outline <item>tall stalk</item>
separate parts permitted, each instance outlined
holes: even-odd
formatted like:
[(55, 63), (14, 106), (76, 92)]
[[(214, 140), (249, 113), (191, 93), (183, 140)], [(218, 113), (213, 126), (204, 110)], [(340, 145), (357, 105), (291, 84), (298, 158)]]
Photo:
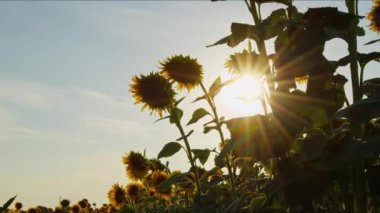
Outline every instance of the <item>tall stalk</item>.
[[(357, 43), (357, 38), (356, 34), (358, 23), (357, 21), (352, 21), (349, 28), (348, 35), (348, 49), (350, 56), (350, 62), (351, 78), (352, 86), (353, 102), (355, 102), (361, 99), (361, 95), (359, 81), (358, 64)], [(346, 4), (349, 13), (354, 15), (357, 16), (358, 14), (358, 0), (346, 0)]]
[(190, 162), (192, 170), (193, 169), (195, 169), (195, 180), (197, 188), (197, 192), (200, 193), (201, 191), (201, 187), (198, 173), (197, 168), (195, 164), (195, 160), (192, 154), (190, 145), (188, 140), (188, 136), (186, 135), (184, 130), (182, 126), (180, 121), (177, 116), (173, 115), (173, 109), (170, 110), (171, 117), (175, 118), (173, 119), (174, 123), (179, 130), (182, 138), (185, 144), (186, 152), (188, 158)]
[[(208, 93), (205, 87), (201, 81), (200, 85), (205, 95), (207, 101), (212, 111), (213, 115), (212, 115), (214, 119), (216, 124), (217, 130), (219, 134), (220, 139), (223, 146), (227, 144), (226, 143), (222, 129), (222, 124), (219, 118), (216, 107), (215, 103)], [(237, 194), (235, 181), (234, 172), (233, 174), (231, 163), (231, 159), (230, 155), (227, 155), (226, 159), (225, 159), (228, 172), (230, 180), (232, 187), (232, 191), (235, 197), (239, 196)]]

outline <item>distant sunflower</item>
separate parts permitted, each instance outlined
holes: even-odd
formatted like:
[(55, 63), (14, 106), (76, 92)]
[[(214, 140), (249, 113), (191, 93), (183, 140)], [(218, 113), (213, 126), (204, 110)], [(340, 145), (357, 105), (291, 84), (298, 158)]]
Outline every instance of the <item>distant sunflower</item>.
[(88, 207), (88, 200), (86, 199), (82, 199), (82, 200), (78, 202), (78, 205), (82, 208), (80, 209), (84, 209)]
[(129, 154), (127, 154), (122, 158), (123, 162), (126, 166), (126, 170), (128, 178), (135, 181), (140, 180), (146, 176), (149, 170), (149, 166), (147, 160), (144, 156), (137, 152), (130, 151)]
[(71, 207), (71, 211), (74, 213), (79, 213), (80, 211), (80, 206), (77, 204), (75, 204), (75, 205)]
[(108, 197), (109, 201), (112, 205), (116, 207), (120, 207), (123, 203), (126, 194), (124, 190), (121, 185), (115, 184), (114, 184), (108, 193)]
[(15, 208), (18, 212), (19, 211), (22, 209), (23, 205), (21, 202), (16, 202), (15, 204)]
[(172, 190), (170, 187), (168, 190), (162, 191), (164, 190), (159, 190), (158, 186), (163, 182), (167, 180), (169, 177), (168, 173), (167, 173), (163, 171), (159, 171), (157, 170), (152, 173), (150, 177), (150, 181), (151, 181), (150, 185), (152, 188), (157, 197), (162, 199), (169, 200), (172, 194)]
[(26, 212), (29, 213), (38, 213), (37, 209), (35, 208), (29, 208), (29, 210), (28, 208)]
[(157, 73), (152, 72), (148, 75), (133, 76), (132, 83), (129, 90), (132, 94), (135, 100), (135, 104), (143, 103), (142, 111), (146, 108), (150, 109), (151, 114), (155, 111), (161, 118), (163, 112), (168, 110), (168, 108), (172, 106), (175, 102), (175, 97), (174, 99), (175, 93), (173, 89), (172, 90), (172, 85), (166, 78)]
[(373, 3), (373, 5), (370, 12), (368, 13), (367, 17), (370, 21), (370, 25), (369, 26), (370, 30), (374, 31), (375, 32), (380, 33), (380, 1), (378, 0), (374, 0)]
[(139, 183), (129, 183), (126, 187), (126, 193), (129, 198), (135, 202), (137, 202), (141, 196), (141, 190), (143, 189), (143, 185)]
[(180, 91), (184, 89), (188, 91), (192, 89), (201, 83), (203, 79), (203, 70), (202, 65), (198, 63), (197, 59), (192, 58), (189, 56), (177, 55), (172, 56), (166, 59), (162, 62), (160, 62), (161, 68), (161, 73), (166, 77), (172, 81), (177, 83), (177, 87)]
[(233, 74), (244, 75), (248, 75), (264, 73), (266, 65), (266, 59), (262, 55), (255, 53), (257, 52), (244, 50), (242, 52), (233, 54), (234, 55), (230, 55), (230, 57), (225, 64), (226, 68), (228, 68), (230, 73)]

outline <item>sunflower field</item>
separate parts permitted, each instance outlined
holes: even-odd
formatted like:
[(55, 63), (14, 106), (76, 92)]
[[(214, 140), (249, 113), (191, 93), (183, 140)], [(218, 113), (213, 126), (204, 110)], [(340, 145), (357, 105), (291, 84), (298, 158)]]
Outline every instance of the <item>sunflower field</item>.
[[(137, 151), (128, 151), (122, 158), (129, 184), (125, 185), (113, 184), (108, 191), (109, 204), (93, 208), (87, 200), (71, 206), (69, 201), (50, 211), (60, 212), (297, 212), (380, 212), (380, 78), (364, 79), (363, 74), (368, 63), (380, 60), (380, 52), (361, 53), (356, 37), (365, 35), (365, 27), (359, 26), (359, 20), (367, 18), (370, 22), (369, 30), (380, 34), (380, 0), (374, 0), (372, 8), (365, 16), (358, 14), (359, 0), (345, 0), (347, 12), (341, 11), (334, 7), (309, 8), (305, 13), (299, 12), (291, 0), (243, 0), (255, 24), (231, 23), (231, 33), (209, 46), (226, 45), (233, 48), (245, 41), (248, 48), (229, 57), (225, 65), (233, 78), (223, 82), (219, 76), (211, 85), (204, 85), (204, 68), (197, 59), (187, 55), (175, 54), (159, 61), (159, 71), (137, 75), (132, 78), (129, 90), (138, 105), (146, 112), (160, 117), (159, 122), (170, 122), (179, 132), (181, 138), (163, 145), (161, 150), (154, 158)], [(261, 89), (258, 98), (264, 110), (264, 114), (228, 119), (221, 115), (215, 99), (223, 88), (245, 76), (253, 76), (259, 80)], [(219, 146), (201, 150), (192, 146), (192, 132), (186, 127), (201, 122), (205, 134), (213, 130), (218, 134)], [(323, 55), (327, 41), (339, 38), (347, 44), (347, 56), (335, 61), (330, 60)], [(205, 105), (188, 114), (192, 115), (188, 122), (183, 119), (184, 111), (180, 106), (185, 97), (178, 97), (179, 93), (190, 93), (194, 90), (201, 90), (203, 94), (193, 101)], [(179, 152), (190, 162), (186, 171), (173, 170), (166, 164), (162, 162), (162, 158), (169, 158)], [(268, 17), (262, 17), (260, 10), (263, 4), (280, 4), (282, 8), (272, 11)], [(350, 76), (338, 75), (338, 69), (349, 65)], [(21, 206), (13, 208), (8, 205), (3, 208), (17, 213)], [(270, 53), (267, 48), (268, 42), (273, 42), (274, 52)], [(206, 169), (204, 165), (209, 161), (214, 161), (212, 169)], [(378, 45), (379, 40), (368, 41), (367, 45)], [(346, 91), (345, 84), (351, 84), (352, 91)], [(348, 100), (345, 93), (352, 93), (353, 100)], [(299, 88), (300, 82), (306, 86), (304, 90)], [(216, 159), (208, 159), (214, 153)], [(206, 123), (202, 123), (203, 118), (208, 118)]]

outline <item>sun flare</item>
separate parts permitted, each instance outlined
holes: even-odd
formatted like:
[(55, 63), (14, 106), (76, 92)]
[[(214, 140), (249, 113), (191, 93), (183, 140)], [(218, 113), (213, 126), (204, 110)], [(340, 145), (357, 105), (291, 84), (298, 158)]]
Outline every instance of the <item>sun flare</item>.
[(218, 101), (220, 106), (223, 113), (226, 117), (233, 117), (246, 116), (255, 114), (259, 113), (263, 113), (262, 105), (259, 98), (261, 94), (261, 86), (259, 79), (255, 78), (251, 76), (246, 76), (240, 78), (236, 81), (224, 87), (220, 93)]

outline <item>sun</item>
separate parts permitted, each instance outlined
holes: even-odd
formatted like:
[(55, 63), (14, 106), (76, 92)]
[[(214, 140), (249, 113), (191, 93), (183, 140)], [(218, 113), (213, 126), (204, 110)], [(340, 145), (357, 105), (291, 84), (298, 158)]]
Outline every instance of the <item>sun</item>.
[(245, 76), (238, 79), (232, 83), (223, 87), (222, 91), (218, 95), (216, 100), (218, 108), (221, 110), (221, 114), (228, 118), (246, 116), (256, 114), (263, 114), (264, 110), (263, 111), (262, 105), (260, 99), (262, 88), (260, 81), (256, 78), (252, 76)]

